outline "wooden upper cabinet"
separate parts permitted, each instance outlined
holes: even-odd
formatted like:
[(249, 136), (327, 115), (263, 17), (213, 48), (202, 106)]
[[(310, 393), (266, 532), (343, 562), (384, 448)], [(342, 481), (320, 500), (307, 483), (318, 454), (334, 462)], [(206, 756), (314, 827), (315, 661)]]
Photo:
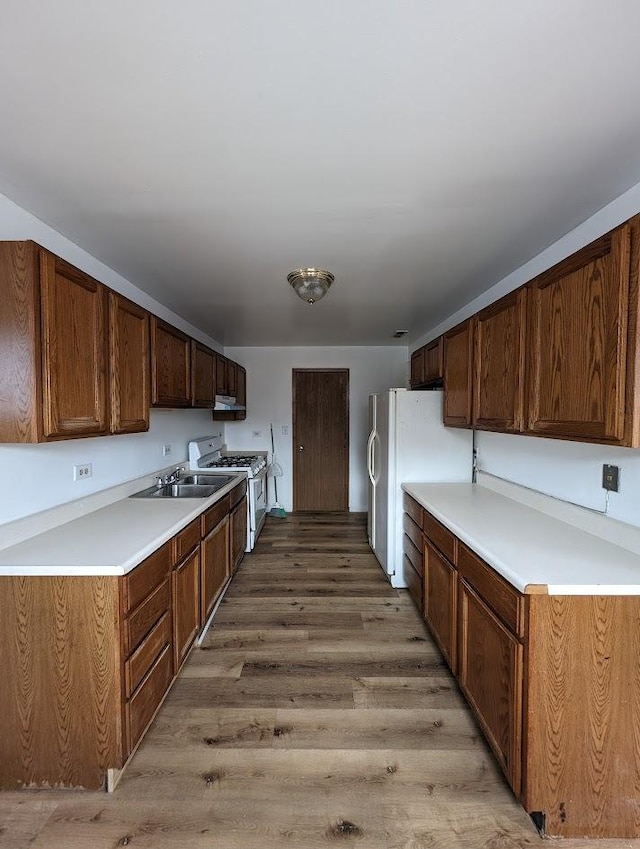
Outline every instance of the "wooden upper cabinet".
[(473, 330), (474, 320), (470, 319), (446, 332), (443, 336), (443, 367), (444, 387), (443, 420), (446, 425), (462, 427), (472, 427), (472, 384)]
[(191, 406), (191, 371), (190, 364), (191, 342), (190, 337), (157, 317), (151, 316), (151, 364), (152, 386), (152, 403), (157, 406), (174, 407)]
[(442, 337), (438, 337), (412, 353), (411, 359), (410, 384), (412, 388), (437, 384), (441, 382), (443, 377), (442, 346)]
[(145, 432), (149, 429), (150, 383), (149, 340), (149, 315), (146, 310), (118, 294), (109, 292), (109, 327), (111, 408), (111, 433)]
[[(236, 400), (238, 405), (242, 405), (246, 407), (246, 370), (244, 367), (237, 365), (237, 379)], [(246, 420), (246, 409), (244, 410), (236, 411), (235, 416), (236, 420)]]
[[(529, 326), (528, 331), (528, 412), (525, 431), (533, 434), (632, 445), (638, 442), (637, 403), (633, 390), (637, 344), (638, 222), (636, 218), (606, 235), (527, 284)], [(628, 317), (632, 325), (628, 336)], [(634, 241), (632, 258), (632, 233)]]
[(215, 401), (215, 364), (216, 356), (215, 352), (197, 341), (192, 340), (191, 347), (192, 398), (192, 407), (213, 408)]
[(410, 363), (410, 384), (412, 388), (415, 387), (420, 386), (424, 383), (425, 365), (425, 348), (421, 347), (412, 353)]
[(227, 393), (229, 396), (236, 397), (237, 391), (237, 366), (235, 362), (227, 360), (226, 368), (227, 376)]
[(506, 296), (477, 314), (475, 330), (475, 370), (473, 386), (473, 425), (478, 429), (517, 432), (522, 429), (523, 411), (525, 309), (525, 290), (521, 289)]
[(49, 438), (106, 434), (108, 430), (107, 384), (107, 291), (104, 286), (63, 260), (40, 248), (40, 294), (41, 304), (43, 437)]
[(216, 385), (216, 394), (221, 395), (228, 395), (227, 370), (227, 360), (224, 356), (217, 354), (216, 357), (216, 371), (215, 375)]
[(424, 346), (424, 381), (428, 384), (439, 382), (443, 380), (443, 338), (439, 337)]

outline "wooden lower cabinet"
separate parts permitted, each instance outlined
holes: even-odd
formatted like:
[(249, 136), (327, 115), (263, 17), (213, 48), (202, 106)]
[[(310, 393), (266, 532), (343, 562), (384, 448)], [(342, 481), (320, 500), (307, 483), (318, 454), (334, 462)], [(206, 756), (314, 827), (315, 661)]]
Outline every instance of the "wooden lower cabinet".
[(458, 678), (461, 688), (473, 710), (515, 794), (519, 796), (521, 787), (521, 759), (523, 660), (523, 646), (502, 624), (490, 609), (465, 581), (459, 581), (459, 661)]
[(173, 628), (174, 664), (176, 671), (180, 668), (188, 653), (200, 629), (200, 550), (199, 545), (179, 564), (175, 568), (172, 574)]
[(230, 575), (229, 540), (229, 518), (227, 514), (207, 535), (202, 541), (201, 548), (201, 618), (203, 625), (207, 620)]
[(426, 538), (424, 545), (424, 596), (423, 609), (425, 619), (443, 655), (454, 674), (457, 670), (456, 641), (456, 621), (457, 571), (447, 560)]
[[(116, 777), (144, 735), (230, 575), (230, 498), (228, 494), (125, 576), (0, 576), (0, 714), (3, 722), (0, 755), (0, 790), (43, 787), (101, 789)], [(241, 517), (246, 498), (237, 503), (237, 517)]]
[[(509, 784), (542, 833), (549, 837), (578, 838), (640, 838), (640, 739), (637, 732), (640, 691), (640, 596), (547, 595), (545, 587), (532, 586), (529, 593), (518, 591), (431, 515), (405, 494), (404, 571), (423, 568), (424, 617), (451, 668)], [(421, 526), (425, 544), (423, 561), (415, 556), (415, 542)]]

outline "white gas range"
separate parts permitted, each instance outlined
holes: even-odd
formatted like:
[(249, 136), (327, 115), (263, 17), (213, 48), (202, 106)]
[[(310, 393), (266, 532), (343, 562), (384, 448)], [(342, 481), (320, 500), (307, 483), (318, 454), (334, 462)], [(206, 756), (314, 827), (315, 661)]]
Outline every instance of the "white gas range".
[(193, 471), (204, 471), (244, 472), (248, 479), (247, 493), (248, 499), (247, 522), (247, 540), (246, 551), (252, 550), (265, 520), (266, 514), (266, 480), (267, 452), (231, 452), (223, 451), (223, 437), (221, 432), (189, 442), (189, 468)]

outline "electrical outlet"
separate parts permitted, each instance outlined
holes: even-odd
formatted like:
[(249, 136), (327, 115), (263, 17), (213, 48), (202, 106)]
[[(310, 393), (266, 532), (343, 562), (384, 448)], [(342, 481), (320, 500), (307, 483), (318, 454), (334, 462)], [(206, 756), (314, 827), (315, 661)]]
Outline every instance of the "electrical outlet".
[(259, 438), (262, 436), (262, 432), (259, 430), (253, 430), (252, 432), (252, 436), (255, 438)]
[(602, 487), (608, 491), (619, 492), (619, 478), (620, 468), (615, 465), (603, 464), (602, 479)]
[(162, 447), (162, 454), (165, 458), (166, 457), (170, 456), (172, 452), (172, 445), (170, 444), (164, 444)]
[(289, 428), (287, 425), (283, 425), (281, 429), (281, 432), (283, 436), (287, 436), (289, 433)]
[(85, 464), (77, 464), (73, 466), (73, 481), (83, 480), (92, 477), (92, 465), (90, 462)]

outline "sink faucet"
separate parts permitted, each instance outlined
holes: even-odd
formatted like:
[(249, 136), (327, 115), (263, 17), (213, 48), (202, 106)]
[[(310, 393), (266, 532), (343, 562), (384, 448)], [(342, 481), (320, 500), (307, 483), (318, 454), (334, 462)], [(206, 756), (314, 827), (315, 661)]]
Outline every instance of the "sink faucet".
[(175, 483), (178, 481), (180, 473), (185, 468), (181, 466), (177, 466), (174, 470), (165, 477), (165, 484), (170, 484)]
[(159, 476), (157, 479), (157, 485), (159, 486), (172, 484), (177, 482), (179, 479), (180, 472), (184, 471), (184, 467), (178, 465), (174, 470), (163, 477)]

